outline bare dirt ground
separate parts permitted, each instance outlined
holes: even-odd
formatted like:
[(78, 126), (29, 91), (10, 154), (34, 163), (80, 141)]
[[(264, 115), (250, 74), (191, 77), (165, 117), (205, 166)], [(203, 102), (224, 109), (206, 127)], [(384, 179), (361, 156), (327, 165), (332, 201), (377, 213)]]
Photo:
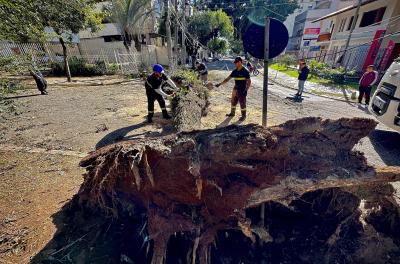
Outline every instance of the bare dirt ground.
[[(49, 79), (49, 96), (37, 96), (38, 92), (33, 87), (10, 96), (16, 105), (18, 114), (4, 114), (0, 119), (0, 263), (28, 263), (52, 238), (56, 231), (53, 215), (77, 192), (82, 181), (82, 171), (78, 166), (78, 162), (86, 153), (114, 142), (128, 139), (152, 137), (173, 133), (171, 122), (162, 119), (160, 113), (156, 114), (153, 124), (149, 125), (145, 121), (147, 106), (142, 80), (127, 80), (117, 77), (102, 77), (95, 79), (80, 79), (72, 84), (67, 84), (61, 79)], [(286, 98), (295, 92), (274, 84), (270, 90), (268, 124), (273, 125), (292, 119), (307, 116), (320, 116), (324, 118), (334, 118), (360, 116), (370, 116), (364, 109), (360, 109), (350, 103), (336, 101), (307, 94), (302, 104)], [(379, 166), (392, 165), (400, 165), (400, 135), (380, 125), (377, 130), (359, 144), (356, 148), (365, 152), (369, 162)], [(239, 114), (233, 119), (224, 117), (230, 107), (230, 96), (232, 83), (211, 92), (211, 108), (207, 117), (202, 120), (203, 128), (210, 128), (238, 123)], [(262, 77), (253, 78), (254, 85), (248, 96), (248, 108), (249, 116), (245, 123), (259, 123), (261, 119)], [(210, 77), (221, 80), (227, 75), (227, 71), (216, 70), (211, 72)]]

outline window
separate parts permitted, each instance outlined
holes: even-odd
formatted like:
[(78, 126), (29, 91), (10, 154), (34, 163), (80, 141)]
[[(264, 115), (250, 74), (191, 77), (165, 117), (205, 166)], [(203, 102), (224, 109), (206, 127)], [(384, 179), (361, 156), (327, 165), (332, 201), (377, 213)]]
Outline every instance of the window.
[(360, 25), (360, 27), (366, 27), (376, 23), (378, 23), (382, 21), (386, 8), (387, 7), (383, 7), (378, 9), (377, 9), (367, 12), (364, 13), (361, 20)]
[(104, 36), (103, 39), (104, 37), (104, 42), (111, 42), (122, 41), (122, 36), (120, 35), (113, 35), (111, 36)]
[(339, 29), (338, 32), (343, 32), (344, 30), (347, 18), (343, 18), (340, 23)]
[(352, 25), (354, 18), (354, 17), (353, 15), (350, 19), (347, 29), (347, 31), (351, 30)]

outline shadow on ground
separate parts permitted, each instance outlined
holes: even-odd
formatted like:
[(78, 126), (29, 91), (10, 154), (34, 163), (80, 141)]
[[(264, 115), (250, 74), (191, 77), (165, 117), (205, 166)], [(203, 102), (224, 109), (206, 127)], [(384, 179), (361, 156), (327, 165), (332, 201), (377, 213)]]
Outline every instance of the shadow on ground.
[[(361, 211), (358, 210), (360, 199), (352, 194), (337, 188), (329, 188), (306, 193), (286, 206), (272, 201), (265, 204), (266, 219), (263, 228), (269, 232), (271, 240), (262, 241), (258, 238), (253, 242), (239, 230), (219, 230), (215, 235), (215, 245), (211, 246), (210, 263), (218, 264), (233, 263), (286, 263), (290, 264), (327, 263), (396, 263), (400, 260), (399, 247), (399, 232), (396, 227), (400, 220), (396, 207), (387, 200), (384, 204), (385, 210), (373, 213), (365, 220), (379, 232), (381, 246), (375, 245), (376, 237), (367, 235), (360, 220)], [(80, 198), (77, 194), (73, 200), (69, 202), (58, 212), (52, 216), (57, 231), (52, 240), (32, 259), (30, 263), (97, 263), (135, 263), (150, 264), (153, 252), (153, 243), (147, 232), (147, 217), (144, 209), (136, 207), (134, 201), (131, 202), (135, 212), (128, 215), (119, 209), (118, 218), (112, 218), (80, 202)], [(170, 237), (167, 248), (166, 264), (191, 263), (194, 233), (182, 232)], [(260, 207), (247, 209), (246, 216), (254, 224), (260, 223)], [(381, 250), (373, 258), (367, 253), (378, 248)], [(382, 194), (393, 192), (390, 188), (380, 187)], [(392, 248), (384, 249), (389, 244)]]
[[(144, 121), (138, 124), (133, 125), (121, 128), (111, 132), (105, 136), (96, 144), (95, 148), (98, 149), (108, 145), (123, 141), (138, 139), (144, 138), (148, 138), (164, 136), (171, 134), (175, 132), (173, 126), (171, 122), (158, 122), (159, 116), (156, 115), (152, 125), (146, 122), (148, 121)], [(162, 125), (162, 132), (154, 131), (148, 131), (140, 133), (136, 133), (131, 135), (127, 135), (137, 130), (146, 126), (150, 126), (153, 125)]]
[(76, 196), (73, 201), (68, 202), (60, 211), (52, 215), (53, 221), (57, 229), (56, 233), (53, 238), (37, 255), (32, 258), (31, 263), (40, 263), (44, 264), (57, 263), (141, 263), (150, 263), (151, 251), (152, 243), (146, 243), (148, 239), (146, 228), (146, 222), (143, 214), (138, 211), (137, 215), (118, 218), (114, 218), (108, 217), (101, 213), (85, 210), (76, 202), (78, 198)]
[(392, 131), (382, 130), (377, 129), (372, 131), (369, 137), (372, 144), (375, 150), (381, 158), (384, 161), (386, 165), (391, 166), (400, 166), (400, 133)]
[(30, 95), (24, 95), (9, 97), (3, 98), (6, 100), (18, 99), (32, 97), (39, 96), (42, 94), (32, 94)]

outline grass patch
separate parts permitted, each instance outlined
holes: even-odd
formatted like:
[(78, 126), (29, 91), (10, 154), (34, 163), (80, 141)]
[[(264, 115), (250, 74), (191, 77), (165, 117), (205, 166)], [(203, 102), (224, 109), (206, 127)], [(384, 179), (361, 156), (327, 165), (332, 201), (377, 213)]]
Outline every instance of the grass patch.
[[(307, 81), (320, 84), (326, 86), (332, 86), (340, 88), (344, 88), (350, 90), (358, 91), (359, 86), (358, 82), (346, 82), (343, 84), (336, 84), (334, 83), (330, 80), (311, 75), (310, 74), (307, 80)], [(270, 64), (270, 68), (279, 71), (297, 79), (298, 77), (298, 71), (291, 68), (286, 68), (285, 66), (278, 64)], [(376, 87), (373, 87), (372, 91), (372, 95), (376, 88)]]

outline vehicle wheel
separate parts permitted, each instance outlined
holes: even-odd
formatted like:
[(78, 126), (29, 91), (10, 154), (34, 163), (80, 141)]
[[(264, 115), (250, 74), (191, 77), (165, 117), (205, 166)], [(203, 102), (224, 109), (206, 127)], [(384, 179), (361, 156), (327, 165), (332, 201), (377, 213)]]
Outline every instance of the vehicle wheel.
[(253, 71), (253, 75), (255, 76), (259, 75), (260, 72), (256, 69)]

